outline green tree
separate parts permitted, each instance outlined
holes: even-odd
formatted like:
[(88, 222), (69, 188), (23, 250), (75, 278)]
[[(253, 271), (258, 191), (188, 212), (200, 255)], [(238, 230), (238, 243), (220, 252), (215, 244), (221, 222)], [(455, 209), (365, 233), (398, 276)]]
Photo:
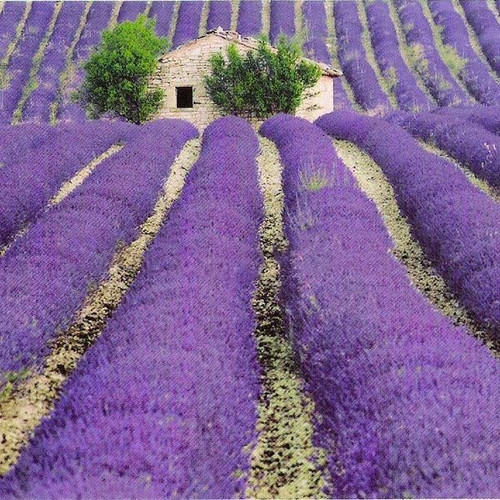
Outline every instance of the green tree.
[(84, 65), (85, 77), (82, 87), (75, 95), (75, 99), (84, 105), (90, 116), (97, 117), (108, 112), (117, 115), (137, 124), (142, 123), (158, 110), (161, 105), (164, 95), (161, 89), (149, 90), (147, 86), (149, 77), (154, 73), (159, 55), (168, 49), (169, 41), (165, 38), (157, 37), (155, 33), (155, 19), (149, 19), (144, 15), (139, 15), (135, 21), (127, 21), (118, 25), (112, 30), (104, 31), (101, 44)]
[(232, 114), (250, 118), (264, 119), (279, 112), (294, 113), (301, 103), (306, 89), (313, 87), (321, 77), (321, 69), (317, 64), (304, 60), (300, 43), (295, 40), (288, 40), (284, 35), (278, 38), (276, 48), (272, 48), (265, 37), (261, 36), (256, 50), (242, 55), (234, 44), (229, 45), (225, 58), (220, 52), (210, 58), (211, 74), (205, 77), (204, 82), (208, 93), (212, 100), (224, 114)]

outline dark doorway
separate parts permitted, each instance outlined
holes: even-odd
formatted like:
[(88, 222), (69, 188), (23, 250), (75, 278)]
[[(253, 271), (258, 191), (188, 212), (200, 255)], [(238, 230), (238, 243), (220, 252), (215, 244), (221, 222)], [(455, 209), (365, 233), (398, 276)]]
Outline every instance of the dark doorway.
[(193, 87), (176, 87), (177, 104), (177, 108), (193, 108)]

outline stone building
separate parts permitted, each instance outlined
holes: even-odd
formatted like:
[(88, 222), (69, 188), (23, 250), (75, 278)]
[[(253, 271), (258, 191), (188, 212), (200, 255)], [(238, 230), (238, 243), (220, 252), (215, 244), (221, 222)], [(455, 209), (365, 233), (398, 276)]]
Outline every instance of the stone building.
[[(151, 87), (162, 87), (166, 93), (164, 103), (157, 116), (159, 118), (179, 118), (187, 120), (202, 129), (220, 115), (204, 88), (203, 77), (211, 72), (209, 57), (217, 51), (224, 51), (232, 43), (237, 45), (241, 53), (256, 49), (258, 41), (252, 38), (244, 37), (233, 31), (225, 31), (219, 28), (191, 41), (164, 55), (160, 59), (156, 72), (151, 81)], [(322, 75), (315, 87), (309, 90), (309, 94), (304, 100), (296, 114), (307, 119), (312, 120), (325, 113), (333, 111), (333, 85), (332, 78), (342, 76), (341, 72), (323, 64), (314, 62), (322, 68)]]

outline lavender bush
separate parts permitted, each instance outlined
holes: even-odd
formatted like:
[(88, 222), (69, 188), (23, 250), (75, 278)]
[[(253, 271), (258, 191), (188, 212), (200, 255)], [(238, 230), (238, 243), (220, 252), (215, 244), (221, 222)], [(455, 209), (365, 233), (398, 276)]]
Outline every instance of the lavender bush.
[(482, 126), (491, 132), (496, 134), (500, 134), (500, 106), (476, 106), (472, 107), (444, 108), (435, 111), (436, 113), (444, 116), (461, 118), (472, 122)]
[(71, 102), (70, 96), (83, 83), (84, 72), (81, 66), (85, 60), (87, 60), (92, 50), (100, 41), (102, 31), (108, 27), (113, 7), (113, 2), (102, 1), (96, 1), (91, 5), (83, 31), (74, 51), (73, 62), (75, 66), (75, 70), (70, 83), (62, 96), (58, 96), (61, 103), (58, 114), (58, 120), (84, 121), (86, 118), (85, 110), (80, 106), (75, 103)]
[(172, 48), (175, 48), (191, 40), (198, 38), (200, 24), (203, 5), (203, 1), (184, 0), (180, 2), (177, 23), (172, 42)]
[[(90, 122), (82, 124), (61, 126), (54, 131), (50, 138), (42, 143), (39, 150), (31, 150), (29, 155), (22, 155), (12, 161), (11, 168), (0, 170), (0, 245), (4, 245), (28, 222), (35, 218), (57, 192), (63, 182), (69, 179), (88, 163), (115, 143), (129, 139), (136, 131), (135, 127), (127, 123), (118, 123), (111, 125), (105, 122)], [(77, 144), (77, 147), (68, 147), (68, 144)]]
[(270, 40), (272, 44), (275, 44), (277, 38), (281, 33), (289, 37), (293, 37), (295, 34), (295, 8), (294, 3), (287, 0), (271, 0), (270, 5)]
[(244, 36), (256, 36), (262, 31), (262, 0), (241, 0), (239, 7), (237, 29), (240, 34)]
[(36, 78), (38, 86), (32, 93), (27, 102), (23, 111), (23, 122), (49, 123), (50, 119), (50, 105), (56, 98), (60, 80), (60, 74), (64, 71), (66, 63), (66, 52), (71, 44), (79, 25), (81, 17), (85, 8), (85, 2), (72, 2), (64, 2), (59, 14), (48, 46)]
[(42, 2), (34, 2), (24, 28), (22, 37), (18, 44), (17, 48), (10, 60), (7, 70), (9, 81), (7, 87), (0, 90), (0, 123), (9, 123), (25, 86), (28, 81), (33, 58), (36, 53), (48, 27), (54, 11), (55, 2), (46, 1)]
[(0, 483), (0, 496), (130, 498), (234, 498), (242, 493), (249, 464), (249, 452), (244, 450), (255, 438), (259, 374), (253, 330), (256, 325), (250, 302), (259, 267), (258, 228), (263, 212), (256, 172), (257, 139), (249, 124), (232, 116), (215, 121), (205, 131), (201, 156), (189, 175), (180, 199), (174, 205), (165, 224), (146, 255), (144, 269), (98, 341), (87, 353), (66, 385), (66, 389), (50, 419), (43, 422), (15, 468)]
[(447, 117), (443, 115), (425, 113), (417, 115), (399, 115), (393, 120), (415, 136), (430, 142), (445, 151), (459, 162), (470, 169), (477, 176), (496, 188), (500, 188), (500, 137), (478, 125), (459, 118)]
[(1, 13), (0, 14), (0, 61), (4, 57), (9, 45), (14, 38), (16, 33), (16, 29), (23, 15), (26, 5), (25, 1), (10, 1), (5, 3)]
[(325, 4), (321, 1), (313, 0), (305, 0), (302, 5), (302, 9), (303, 23), (306, 29), (307, 39), (304, 44), (303, 49), (307, 56), (322, 63), (330, 65), (330, 55), (325, 41), (328, 36), (328, 30), (326, 22)]
[[(318, 414), (316, 441), (330, 451), (329, 462), (334, 490), (326, 492), (332, 497), (362, 498), (443, 497), (496, 497), (500, 491), (500, 444), (496, 437), (500, 430), (500, 366), (483, 345), (434, 310), (412, 285), (403, 266), (390, 255), (392, 244), (376, 208), (359, 189), (333, 150), (330, 139), (306, 120), (279, 114), (264, 123), (260, 131), (277, 143), (284, 164), (285, 228), (290, 245), (285, 258), (283, 299), (288, 310), (290, 333), (308, 389), (315, 401)], [(344, 125), (342, 112), (321, 119)]]
[(340, 111), (325, 115), (316, 121), (319, 126), (333, 136), (352, 141), (369, 153), (380, 166), (394, 188), (398, 205), (411, 224), (414, 235), (447, 284), (463, 305), (473, 313), (479, 322), (496, 336), (500, 336), (500, 263), (499, 259), (500, 239), (500, 207), (486, 194), (471, 184), (464, 175), (450, 162), (423, 150), (408, 133), (399, 127), (382, 120), (359, 115), (354, 113)]
[(489, 62), (498, 75), (500, 75), (500, 48), (498, 41), (500, 34), (500, 28), (494, 14), (489, 8), (488, 4), (484, 1), (468, 0), (460, 0), (467, 19), (477, 35), (479, 43)]
[(425, 17), (419, 2), (415, 0), (394, 0), (397, 7), (397, 11), (405, 33), (406, 39), (413, 53), (416, 69), (426, 84), (430, 92), (440, 106), (452, 106), (469, 103), (470, 99), (458, 85), (451, 73), (440, 57), (435, 46), (431, 29)]
[(338, 45), (338, 54), (342, 69), (353, 90), (357, 102), (366, 110), (385, 110), (391, 107), (387, 95), (382, 91), (374, 71), (366, 59), (366, 53), (362, 41), (362, 35), (363, 29), (358, 14), (357, 2), (353, 0), (333, 3), (335, 23)]
[(207, 31), (215, 29), (219, 27), (219, 26), (228, 31), (231, 27), (231, 19), (232, 9), (231, 0), (211, 0), (209, 7), (209, 12), (207, 22)]
[(461, 17), (456, 11), (450, 0), (434, 0), (428, 3), (435, 22), (441, 27), (441, 33), (444, 43), (452, 47), (458, 55), (467, 61), (460, 74), (460, 76), (470, 93), (480, 102), (484, 104), (494, 104), (500, 102), (500, 87), (490, 73), (488, 69), (475, 53), (470, 43), (469, 35)]
[(376, 58), (382, 74), (388, 85), (394, 93), (398, 104), (401, 109), (414, 111), (427, 110), (435, 106), (429, 98), (418, 86), (414, 75), (407, 66), (401, 55), (398, 38), (392, 22), (388, 5), (382, 0), (366, 2), (366, 11), (371, 38)]
[(46, 213), (33, 225), (25, 236), (14, 243), (0, 262), (0, 314), (4, 319), (0, 326), (0, 388), (10, 373), (28, 369), (36, 370), (50, 351), (48, 342), (70, 323), (87, 294), (89, 285), (97, 283), (105, 276), (118, 243), (127, 244), (136, 236), (137, 227), (151, 211), (171, 164), (186, 140), (195, 137), (197, 133), (192, 125), (178, 120), (160, 120), (146, 125), (124, 149), (103, 162), (90, 178), (59, 204)]
[(156, 25), (155, 27), (157, 35), (162, 36), (167, 36), (170, 28), (170, 24), (172, 20), (174, 8), (175, 3), (171, 1), (154, 1), (149, 12), (149, 17), (154, 17), (156, 20)]
[(144, 12), (146, 7), (146, 1), (134, 1), (128, 0), (123, 2), (119, 12), (117, 21), (120, 23), (126, 21), (132, 21), (136, 19), (138, 15)]

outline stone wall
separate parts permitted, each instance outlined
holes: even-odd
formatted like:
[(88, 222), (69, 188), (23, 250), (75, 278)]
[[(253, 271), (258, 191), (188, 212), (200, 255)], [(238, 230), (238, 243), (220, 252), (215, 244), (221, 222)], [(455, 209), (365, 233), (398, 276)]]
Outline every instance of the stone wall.
[[(213, 34), (197, 39), (164, 56), (160, 60), (156, 73), (152, 79), (150, 86), (163, 88), (165, 92), (165, 101), (156, 118), (178, 118), (188, 120), (202, 130), (212, 121), (220, 115), (205, 90), (203, 80), (204, 76), (210, 73), (209, 59), (212, 54), (219, 51), (224, 51), (232, 41)], [(298, 110), (297, 115), (312, 120), (323, 114), (333, 110), (333, 85), (332, 78), (324, 75), (313, 89), (310, 89), (310, 96), (306, 98)], [(176, 108), (176, 88), (182, 86), (193, 86), (193, 108)], [(237, 46), (242, 53), (253, 49), (242, 45)]]

